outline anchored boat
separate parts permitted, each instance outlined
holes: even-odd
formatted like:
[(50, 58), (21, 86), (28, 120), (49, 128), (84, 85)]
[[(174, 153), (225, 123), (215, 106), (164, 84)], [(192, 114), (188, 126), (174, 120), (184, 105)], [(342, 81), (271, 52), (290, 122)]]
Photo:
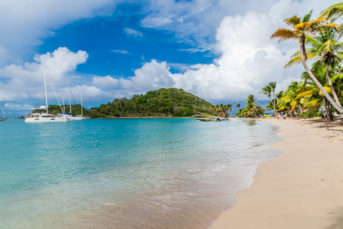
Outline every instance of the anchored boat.
[(32, 108), (32, 113), (28, 115), (25, 119), (25, 122), (28, 123), (42, 123), (61, 122), (65, 122), (70, 121), (68, 117), (62, 116), (56, 116), (52, 114), (49, 114), (48, 106), (47, 89), (46, 84), (46, 80), (44, 63), (43, 61), (43, 74), (44, 82), (45, 102), (45, 106), (41, 106), (38, 108)]

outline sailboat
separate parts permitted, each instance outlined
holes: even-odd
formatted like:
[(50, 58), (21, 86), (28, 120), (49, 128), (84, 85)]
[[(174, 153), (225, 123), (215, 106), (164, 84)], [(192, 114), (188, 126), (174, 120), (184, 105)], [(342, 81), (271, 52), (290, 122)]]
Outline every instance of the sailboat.
[(69, 104), (70, 102), (69, 107), (70, 105), (69, 111), (70, 111), (69, 113), (65, 112), (63, 113), (59, 113), (59, 116), (63, 116), (67, 117), (70, 121), (80, 121), (89, 119), (89, 117), (84, 117), (83, 114), (82, 99), (82, 95), (81, 98), (81, 102), (80, 106), (81, 111), (81, 115), (79, 115), (73, 116), (72, 114), (72, 110), (71, 101), (69, 97)]
[(45, 72), (44, 59), (43, 62), (43, 74), (44, 82), (45, 102), (45, 106), (35, 107), (37, 108), (32, 108), (32, 113), (28, 115), (25, 119), (25, 122), (28, 123), (41, 123), (60, 122), (65, 122), (69, 121), (68, 117), (64, 116), (56, 116), (52, 114), (49, 114), (48, 103), (47, 93), (46, 78)]

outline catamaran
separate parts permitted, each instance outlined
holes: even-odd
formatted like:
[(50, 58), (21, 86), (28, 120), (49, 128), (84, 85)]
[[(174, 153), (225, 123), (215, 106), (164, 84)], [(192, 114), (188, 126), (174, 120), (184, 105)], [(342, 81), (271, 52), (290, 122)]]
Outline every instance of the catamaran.
[(45, 102), (45, 106), (41, 106), (37, 108), (32, 108), (32, 113), (28, 115), (25, 119), (25, 122), (28, 123), (41, 123), (60, 122), (65, 122), (70, 121), (68, 117), (64, 116), (56, 116), (52, 114), (49, 114), (48, 103), (47, 92), (46, 79), (44, 61), (43, 63), (43, 74), (44, 82)]
[[(69, 104), (70, 102), (69, 107), (70, 105), (69, 109), (69, 113), (67, 112), (60, 113), (57, 115), (66, 117), (71, 121), (80, 121), (89, 119), (89, 117), (84, 117), (83, 114), (82, 99), (82, 95), (81, 98), (81, 105), (80, 103), (81, 111), (81, 115), (79, 115), (73, 116), (72, 113), (72, 108), (71, 103), (69, 98)], [(64, 101), (63, 99), (63, 103), (64, 105)], [(65, 109), (66, 108), (62, 109), (65, 110)]]

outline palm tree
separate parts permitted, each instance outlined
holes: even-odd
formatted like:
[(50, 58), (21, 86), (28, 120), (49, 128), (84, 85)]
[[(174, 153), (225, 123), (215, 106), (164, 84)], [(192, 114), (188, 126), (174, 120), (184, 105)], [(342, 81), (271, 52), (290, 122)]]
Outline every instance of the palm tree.
[[(308, 58), (313, 58), (316, 60), (321, 60), (325, 65), (325, 76), (332, 93), (334, 99), (337, 104), (342, 107), (339, 100), (335, 89), (334, 88), (332, 80), (331, 80), (329, 68), (334, 69), (338, 63), (343, 59), (343, 42), (338, 41), (339, 37), (336, 28), (326, 28), (319, 32), (319, 35), (314, 37), (306, 36), (306, 43), (310, 46), (307, 50)], [(301, 58), (299, 52), (296, 52), (292, 57), (292, 58), (286, 66), (287, 67), (300, 62)]]
[(247, 102), (247, 106), (251, 106), (250, 107), (254, 106), (254, 105), (256, 101), (256, 97), (252, 95), (249, 95), (246, 101)]
[(324, 28), (336, 28), (340, 26), (332, 23), (328, 24), (327, 25), (325, 17), (320, 17), (314, 20), (310, 20), (312, 11), (307, 14), (302, 18), (295, 16), (288, 18), (284, 21), (288, 26), (293, 26), (293, 29), (286, 29), (282, 28), (278, 30), (272, 34), (271, 38), (279, 38), (279, 41), (290, 39), (297, 39), (299, 43), (300, 47), (300, 53), (301, 61), (305, 70), (309, 75), (312, 80), (321, 91), (329, 102), (338, 112), (343, 114), (343, 109), (340, 104), (337, 103), (327, 92), (310, 69), (307, 64), (307, 60), (308, 58), (305, 45), (306, 34), (316, 33)]
[(236, 114), (237, 116), (242, 117), (248, 117), (253, 118), (261, 116), (264, 112), (263, 108), (258, 105), (254, 104), (256, 103), (256, 97), (250, 94), (246, 100), (246, 106), (238, 111)]
[(271, 89), (269, 85), (267, 85), (263, 87), (261, 92), (259, 93), (267, 95), (269, 99), (270, 99), (272, 91), (271, 93)]
[(296, 100), (297, 92), (301, 86), (299, 83), (294, 81), (294, 83), (293, 81), (283, 93), (282, 91), (282, 96), (279, 98), (277, 106), (278, 106), (279, 110), (279, 111), (283, 111), (287, 113), (292, 117), (292, 112), (298, 107), (298, 103)]
[(335, 102), (340, 105), (341, 109), (342, 107), (340, 103), (336, 92), (333, 86), (332, 80), (331, 80), (329, 71), (329, 67), (330, 65), (333, 69), (337, 61), (341, 61), (343, 57), (343, 43), (337, 41), (338, 35), (335, 28), (329, 28), (331, 29), (327, 29), (320, 33), (320, 35), (317, 40), (321, 41), (317, 51), (318, 51), (318, 56), (321, 58), (325, 65), (325, 72), (326, 78), (331, 89)]
[(230, 111), (228, 112), (232, 111), (232, 104), (227, 104), (226, 106), (225, 104), (226, 111)]
[(264, 87), (263, 87), (261, 92), (259, 93), (267, 95), (270, 100), (271, 96), (272, 95), (273, 95), (273, 99), (271, 101), (273, 105), (274, 115), (278, 114), (277, 113), (276, 108), (276, 97), (275, 93), (276, 87), (276, 82), (271, 82), (268, 84)]
[[(324, 96), (322, 92), (316, 88), (315, 84), (311, 81), (307, 81), (310, 77), (309, 76), (305, 71), (302, 76), (302, 77), (304, 81), (304, 90), (300, 91), (299, 90), (300, 94), (303, 92), (307, 91), (311, 96), (306, 96), (309, 98), (315, 98), (319, 101), (322, 100), (322, 103), (317, 103), (313, 101), (312, 101), (314, 105), (310, 107), (315, 107), (315, 105), (322, 105), (325, 111), (325, 114), (328, 119), (331, 120), (333, 119), (332, 111), (332, 107), (331, 105)], [(311, 71), (315, 74), (318, 80), (322, 83), (324, 88), (327, 92), (327, 93), (331, 94), (332, 92), (331, 88), (327, 80), (327, 72), (325, 68), (325, 64), (320, 59), (313, 63)]]
[(272, 101), (273, 101), (274, 114), (276, 115), (277, 114), (276, 105), (276, 86), (277, 86), (276, 82), (271, 82), (268, 84), (271, 90), (273, 97)]

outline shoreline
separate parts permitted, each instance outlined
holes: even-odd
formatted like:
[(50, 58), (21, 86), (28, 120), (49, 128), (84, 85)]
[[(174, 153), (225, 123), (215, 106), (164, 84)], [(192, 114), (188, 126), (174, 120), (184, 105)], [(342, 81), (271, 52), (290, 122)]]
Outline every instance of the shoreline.
[(319, 120), (297, 120), (289, 119), (285, 120), (267, 119), (266, 121), (279, 128), (276, 134), (283, 139), (271, 148), (284, 151), (279, 157), (259, 164), (252, 186), (238, 193), (236, 205), (220, 214), (213, 222), (210, 229), (225, 229), (229, 228), (242, 229), (316, 228), (323, 228), (334, 229), (343, 228), (343, 180), (343, 167), (341, 163), (343, 159), (343, 121), (337, 121), (329, 123)]

